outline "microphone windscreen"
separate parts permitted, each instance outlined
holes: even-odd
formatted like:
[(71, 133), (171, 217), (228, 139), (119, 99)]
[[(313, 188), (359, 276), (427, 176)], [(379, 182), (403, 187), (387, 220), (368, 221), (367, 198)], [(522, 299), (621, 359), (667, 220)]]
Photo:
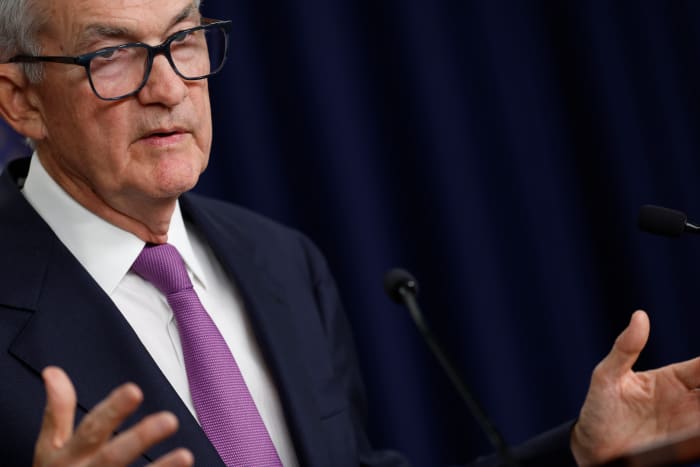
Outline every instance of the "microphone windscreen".
[(641, 230), (649, 233), (667, 236), (680, 236), (685, 230), (687, 219), (686, 214), (680, 211), (653, 205), (643, 205), (640, 209), (638, 225)]
[(403, 303), (402, 297), (400, 291), (402, 287), (409, 289), (415, 296), (418, 291), (418, 286), (414, 277), (406, 270), (398, 268), (394, 268), (387, 272), (384, 277), (384, 289), (388, 296), (396, 303)]

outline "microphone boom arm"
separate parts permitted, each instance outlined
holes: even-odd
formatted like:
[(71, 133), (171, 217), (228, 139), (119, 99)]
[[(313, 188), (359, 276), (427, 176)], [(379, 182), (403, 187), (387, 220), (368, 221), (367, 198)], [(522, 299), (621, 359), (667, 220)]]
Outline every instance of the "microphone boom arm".
[(494, 425), (462, 379), (458, 371), (431, 332), (421, 312), (415, 297), (415, 288), (405, 285), (398, 286), (398, 292), (403, 302), (406, 306), (413, 320), (431, 351), (438, 361), (472, 414), (492, 444), (506, 464), (512, 467), (516, 467), (519, 465), (512, 455), (503, 437)]

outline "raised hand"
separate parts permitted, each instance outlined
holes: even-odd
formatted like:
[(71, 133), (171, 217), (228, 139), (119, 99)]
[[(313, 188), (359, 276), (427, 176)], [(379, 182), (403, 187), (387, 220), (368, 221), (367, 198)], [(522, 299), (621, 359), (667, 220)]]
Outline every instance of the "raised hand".
[[(168, 412), (157, 413), (144, 418), (132, 427), (116, 436), (112, 434), (126, 418), (136, 410), (143, 398), (141, 390), (135, 384), (127, 383), (117, 388), (87, 414), (74, 431), (74, 421), (77, 399), (74, 387), (64, 371), (56, 367), (48, 367), (42, 373), (47, 395), (46, 407), (34, 455), (34, 467), (50, 467), (125, 466), (139, 458), (145, 450), (170, 436), (177, 430), (178, 422), (175, 416)], [(151, 465), (159, 467), (185, 467), (193, 465), (193, 455), (185, 449), (177, 449), (158, 459)]]
[(631, 369), (648, 340), (650, 324), (647, 314), (641, 310), (633, 314), (628, 326), (617, 338), (611, 351), (596, 367), (593, 373), (588, 393), (577, 422), (572, 432), (571, 445), (574, 456), (580, 465), (593, 465), (610, 460), (633, 449), (680, 433), (700, 430), (700, 357), (649, 371), (635, 372)]

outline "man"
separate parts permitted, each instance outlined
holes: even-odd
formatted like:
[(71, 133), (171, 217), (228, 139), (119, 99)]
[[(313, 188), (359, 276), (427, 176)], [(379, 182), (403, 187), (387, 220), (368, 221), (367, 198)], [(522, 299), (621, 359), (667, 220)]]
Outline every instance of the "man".
[[(6, 465), (123, 465), (150, 462), (157, 466), (218, 465), (390, 466), (406, 464), (398, 454), (372, 450), (363, 427), (363, 392), (350, 335), (333, 283), (322, 257), (305, 237), (237, 207), (187, 194), (207, 165), (212, 135), (207, 80), (224, 62), (227, 22), (203, 19), (194, 0), (3, 0), (0, 4), (0, 63), (0, 107), (2, 119), (36, 145), (33, 159), (13, 162), (0, 179), (0, 243), (5, 248), (0, 265), (0, 346), (7, 350), (0, 357), (0, 411), (3, 421), (0, 451)], [(520, 461), (532, 465), (594, 464), (675, 432), (700, 428), (699, 359), (644, 373), (630, 371), (649, 334), (647, 314), (638, 311), (595, 372), (579, 420), (514, 450)], [(207, 338), (192, 329), (177, 297), (186, 296), (184, 308), (206, 322)], [(186, 286), (171, 290), (157, 275), (164, 270)], [(227, 365), (206, 366), (212, 346)], [(229, 384), (219, 389), (217, 373), (236, 379), (234, 394)], [(249, 402), (244, 409), (228, 412), (230, 400)], [(254, 437), (246, 425), (239, 418), (256, 425)], [(208, 379), (204, 386), (198, 379), (200, 369)], [(480, 461), (485, 466), (499, 463), (494, 458)]]

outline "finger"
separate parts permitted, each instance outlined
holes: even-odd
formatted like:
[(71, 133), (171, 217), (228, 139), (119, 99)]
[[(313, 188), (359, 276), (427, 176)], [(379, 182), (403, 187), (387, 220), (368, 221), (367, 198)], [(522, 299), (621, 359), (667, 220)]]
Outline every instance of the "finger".
[(44, 454), (60, 448), (69, 440), (72, 435), (76, 405), (76, 395), (75, 390), (67, 374), (61, 369), (57, 367), (48, 367), (41, 371), (46, 390), (46, 405), (40, 431), (36, 445), (36, 456), (40, 457)]
[(688, 389), (697, 389), (700, 385), (700, 356), (693, 359), (671, 365), (675, 375)]
[(82, 420), (71, 439), (66, 445), (67, 455), (79, 457), (95, 451), (111, 438), (114, 432), (125, 419), (134, 412), (143, 400), (143, 395), (140, 389), (134, 383), (126, 383), (113, 390), (108, 396), (94, 407)]
[(178, 420), (171, 412), (161, 412), (146, 417), (129, 429), (118, 435), (100, 450), (93, 460), (94, 466), (119, 466), (129, 464), (138, 458), (149, 448), (175, 433), (178, 427)]
[(149, 465), (148, 467), (190, 467), (194, 465), (194, 456), (188, 449), (180, 448), (160, 458), (155, 462)]
[(638, 358), (648, 339), (650, 327), (648, 315), (643, 311), (638, 309), (632, 316), (628, 325), (617, 338), (609, 354), (599, 364), (598, 369), (604, 376), (613, 378), (621, 376), (630, 370)]

